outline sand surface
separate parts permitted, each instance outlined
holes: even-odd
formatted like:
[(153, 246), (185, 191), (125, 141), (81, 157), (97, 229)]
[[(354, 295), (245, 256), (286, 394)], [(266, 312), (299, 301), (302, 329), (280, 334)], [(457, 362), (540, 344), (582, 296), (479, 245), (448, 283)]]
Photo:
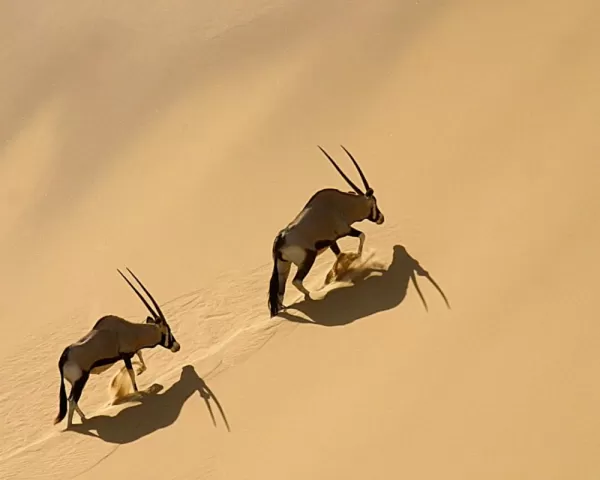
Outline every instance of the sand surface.
[[(529, 0), (513, 2), (411, 0), (329, 1), (276, 0), (101, 2), (23, 0), (0, 3), (0, 248), (2, 344), (0, 351), (0, 479), (294, 479), (594, 480), (600, 479), (600, 326), (596, 296), (600, 238), (600, 3), (596, 0)], [(367, 235), (365, 256), (386, 266), (386, 271), (305, 303), (290, 284), (285, 301), (297, 304), (284, 315), (270, 319), (266, 302), (273, 236), (294, 217), (317, 188), (348, 188), (316, 147), (321, 144), (357, 179), (339, 145), (344, 144), (361, 162), (386, 217), (385, 225), (357, 224)], [(137, 378), (141, 388), (160, 383), (163, 390), (140, 401), (107, 408), (109, 382), (119, 366), (89, 381), (80, 404), (90, 418), (85, 427), (69, 432), (51, 423), (58, 409), (58, 359), (64, 347), (82, 336), (101, 315), (112, 313), (141, 322), (147, 312), (115, 270), (129, 267), (140, 276), (162, 305), (182, 348), (176, 355), (162, 348), (145, 351), (148, 370)], [(427, 280), (418, 281), (430, 309), (426, 311), (408, 277), (407, 253), (428, 269), (450, 299), (451, 311)], [(325, 252), (306, 279), (308, 288), (319, 290), (334, 258)], [(354, 251), (358, 241), (345, 238), (342, 248)]]

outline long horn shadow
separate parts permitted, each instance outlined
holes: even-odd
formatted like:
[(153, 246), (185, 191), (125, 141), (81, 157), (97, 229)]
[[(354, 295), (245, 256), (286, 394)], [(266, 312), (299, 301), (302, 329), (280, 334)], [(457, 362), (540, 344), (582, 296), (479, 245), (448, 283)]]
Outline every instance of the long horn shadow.
[[(442, 296), (448, 308), (450, 307), (445, 295), (439, 286), (417, 260), (410, 256), (403, 245), (394, 245), (393, 250), (393, 260), (387, 269), (375, 270), (382, 274), (367, 276), (373, 271), (365, 270), (362, 276), (354, 281), (353, 286), (331, 290), (320, 300), (302, 300), (289, 306), (285, 311), (278, 313), (280, 317), (293, 322), (316, 324), (323, 326), (343, 326), (376, 313), (396, 308), (405, 298), (407, 293), (409, 281), (412, 280), (427, 311), (427, 304), (416, 281), (415, 273), (428, 279)], [(291, 312), (295, 310), (300, 311), (310, 319), (308, 320)]]
[(215, 427), (216, 421), (209, 400), (214, 400), (229, 432), (230, 427), (222, 407), (219, 401), (203, 379), (199, 376), (192, 365), (187, 365), (182, 368), (180, 379), (162, 394), (149, 394), (139, 397), (140, 403), (119, 411), (115, 416), (100, 415), (89, 418), (81, 424), (72, 425), (70, 431), (99, 438), (109, 443), (124, 444), (133, 442), (171, 425), (177, 420), (186, 401), (197, 391), (205, 401)]

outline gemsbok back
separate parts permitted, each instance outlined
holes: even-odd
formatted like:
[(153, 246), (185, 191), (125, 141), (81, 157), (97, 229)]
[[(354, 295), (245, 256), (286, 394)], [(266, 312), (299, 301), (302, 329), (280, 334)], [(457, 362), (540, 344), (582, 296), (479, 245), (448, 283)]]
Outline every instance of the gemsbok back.
[(144, 323), (134, 323), (114, 315), (103, 316), (95, 323), (90, 332), (77, 341), (64, 349), (58, 363), (61, 380), (59, 396), (59, 411), (54, 421), (55, 425), (63, 420), (67, 412), (67, 397), (64, 382), (65, 378), (71, 385), (70, 394), (68, 398), (68, 428), (72, 425), (74, 411), (78, 413), (83, 422), (86, 418), (77, 404), (90, 374), (99, 374), (105, 371), (118, 361), (123, 361), (128, 371), (135, 391), (138, 391), (131, 360), (137, 353), (145, 367), (140, 351), (146, 348), (153, 348), (159, 345), (173, 352), (179, 351), (180, 345), (176, 340), (158, 304), (134, 273), (128, 270), (150, 299), (156, 310), (155, 312), (144, 297), (119, 269), (118, 271), (144, 304), (151, 314)]
[(341, 252), (337, 240), (347, 236), (359, 238), (358, 255), (362, 255), (366, 235), (351, 225), (366, 219), (379, 225), (384, 224), (384, 216), (378, 207), (374, 193), (360, 167), (352, 155), (345, 147), (341, 146), (355, 166), (362, 180), (365, 190), (364, 192), (351, 181), (326, 151), (319, 146), (320, 149), (340, 174), (352, 188), (354, 192), (345, 192), (332, 188), (326, 188), (318, 191), (311, 197), (298, 215), (283, 229), (278, 232), (272, 246), (273, 269), (269, 287), (268, 302), (271, 318), (284, 308), (283, 301), (285, 286), (292, 262), (298, 268), (292, 283), (306, 298), (310, 298), (310, 293), (302, 283), (310, 271), (318, 255), (329, 249), (338, 257)]

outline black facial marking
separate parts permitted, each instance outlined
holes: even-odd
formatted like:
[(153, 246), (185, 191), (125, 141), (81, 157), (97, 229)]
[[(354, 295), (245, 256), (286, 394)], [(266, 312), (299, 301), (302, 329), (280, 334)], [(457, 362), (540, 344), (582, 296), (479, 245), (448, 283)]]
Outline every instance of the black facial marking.
[(160, 343), (163, 347), (167, 348), (171, 348), (173, 346), (174, 342), (174, 338), (170, 331), (165, 332), (167, 333), (162, 333), (161, 335), (161, 339)]
[(373, 200), (374, 200), (372, 205), (370, 214), (368, 218), (369, 221), (375, 222), (379, 219), (380, 215), (379, 208), (378, 210), (377, 204), (374, 197), (373, 196)]

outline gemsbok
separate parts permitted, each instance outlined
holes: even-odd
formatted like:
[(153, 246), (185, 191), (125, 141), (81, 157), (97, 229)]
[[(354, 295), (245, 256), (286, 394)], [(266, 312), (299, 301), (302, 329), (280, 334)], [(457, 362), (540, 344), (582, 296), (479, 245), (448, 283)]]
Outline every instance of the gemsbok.
[(138, 355), (142, 363), (142, 369), (146, 367), (140, 353), (142, 349), (161, 346), (173, 352), (178, 352), (180, 348), (165, 317), (156, 301), (132, 271), (126, 268), (150, 299), (156, 310), (155, 312), (147, 301), (125, 275), (119, 270), (118, 271), (144, 304), (151, 314), (144, 323), (134, 323), (114, 315), (107, 315), (100, 318), (86, 335), (64, 349), (58, 363), (61, 380), (59, 396), (59, 412), (54, 421), (55, 425), (63, 420), (67, 412), (67, 398), (64, 380), (68, 381), (71, 386), (68, 402), (68, 428), (72, 425), (74, 411), (78, 413), (83, 422), (86, 418), (77, 404), (91, 373), (96, 375), (105, 371), (118, 361), (123, 361), (128, 371), (135, 391), (138, 391), (131, 360), (134, 355)]
[(358, 255), (362, 255), (365, 238), (365, 234), (351, 225), (366, 219), (379, 225), (384, 224), (384, 216), (378, 207), (374, 192), (353, 155), (342, 145), (342, 147), (356, 168), (362, 180), (365, 190), (364, 192), (349, 179), (337, 164), (323, 148), (318, 146), (339, 173), (352, 188), (353, 192), (346, 192), (333, 188), (327, 188), (317, 191), (308, 201), (300, 212), (286, 227), (279, 231), (273, 243), (272, 249), (273, 269), (269, 287), (268, 302), (271, 317), (275, 316), (284, 307), (283, 302), (285, 287), (292, 263), (298, 268), (292, 283), (306, 298), (310, 298), (310, 293), (302, 283), (310, 271), (318, 255), (329, 249), (338, 257), (341, 252), (337, 240), (347, 236), (359, 238)]

